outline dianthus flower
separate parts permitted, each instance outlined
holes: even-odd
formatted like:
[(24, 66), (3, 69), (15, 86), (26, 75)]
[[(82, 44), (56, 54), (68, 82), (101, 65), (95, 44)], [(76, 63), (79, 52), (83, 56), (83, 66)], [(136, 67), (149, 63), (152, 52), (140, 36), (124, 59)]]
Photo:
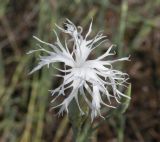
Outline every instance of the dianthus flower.
[[(129, 60), (128, 57), (121, 58), (116, 60), (105, 60), (106, 57), (116, 54), (110, 51), (114, 45), (111, 45), (104, 54), (95, 59), (88, 59), (88, 58), (92, 51), (106, 41), (106, 37), (102, 33), (98, 33), (93, 39), (88, 39), (92, 29), (92, 21), (90, 24), (87, 34), (84, 36), (81, 35), (83, 29), (80, 26), (76, 27), (70, 20), (66, 19), (65, 26), (65, 28), (62, 28), (56, 25), (60, 30), (72, 38), (68, 40), (65, 40), (65, 44), (63, 45), (58, 37), (56, 32), (54, 30), (56, 37), (56, 43), (52, 44), (45, 42), (36, 37), (33, 37), (37, 40), (42, 44), (49, 46), (52, 50), (47, 50), (43, 48), (43, 47), (39, 45), (40, 49), (31, 51), (28, 53), (32, 53), (38, 51), (42, 51), (48, 54), (40, 57), (38, 65), (29, 73), (32, 73), (42, 68), (43, 66), (53, 64), (59, 62), (64, 63), (64, 68), (60, 69), (55, 67), (57, 69), (65, 75), (56, 75), (63, 78), (62, 84), (57, 88), (51, 91), (52, 95), (56, 97), (51, 101), (53, 102), (60, 96), (67, 96), (63, 101), (63, 102), (53, 108), (61, 107), (59, 113), (63, 113), (64, 109), (68, 114), (68, 107), (71, 101), (75, 99), (80, 112), (83, 116), (84, 113), (79, 103), (78, 96), (79, 95), (84, 98), (84, 100), (90, 109), (92, 121), (97, 115), (101, 116), (101, 109), (102, 105), (108, 107), (115, 108), (115, 106), (111, 105), (111, 98), (115, 98), (115, 100), (120, 104), (120, 98), (123, 97), (130, 98), (119, 90), (120, 86), (124, 86), (128, 78), (127, 74), (115, 69), (113, 69), (112, 64), (116, 62), (121, 61)], [(72, 51), (69, 50), (68, 43), (72, 41)], [(70, 89), (69, 93), (65, 94), (67, 89)], [(102, 98), (107, 98), (107, 103), (104, 99)]]

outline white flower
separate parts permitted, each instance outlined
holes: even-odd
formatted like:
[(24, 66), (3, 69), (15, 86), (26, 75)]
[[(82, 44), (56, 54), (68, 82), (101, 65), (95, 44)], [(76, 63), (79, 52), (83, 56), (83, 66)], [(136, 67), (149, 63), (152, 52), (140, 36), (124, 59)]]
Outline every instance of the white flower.
[[(66, 19), (67, 20), (65, 24), (65, 29), (62, 28), (56, 25), (61, 31), (65, 33), (70, 35), (71, 39), (66, 41), (65, 40), (65, 45), (62, 45), (55, 31), (55, 34), (57, 39), (55, 43), (51, 44), (43, 41), (36, 37), (33, 37), (41, 43), (49, 46), (51, 50), (49, 51), (40, 46), (39, 45), (40, 49), (31, 51), (28, 53), (32, 53), (36, 51), (44, 51), (49, 55), (44, 56), (40, 56), (39, 63), (30, 73), (34, 72), (46, 65), (48, 66), (57, 62), (61, 62), (64, 63), (64, 69), (55, 68), (64, 73), (65, 74), (61, 76), (57, 75), (63, 78), (63, 83), (57, 88), (51, 91), (55, 98), (51, 101), (54, 102), (60, 95), (67, 96), (62, 103), (52, 108), (62, 107), (58, 113), (62, 113), (65, 109), (68, 113), (68, 107), (71, 101), (75, 99), (81, 114), (85, 114), (84, 113), (80, 106), (78, 99), (78, 95), (81, 95), (84, 99), (84, 100), (88, 105), (91, 111), (91, 119), (93, 120), (97, 115), (101, 116), (100, 110), (102, 105), (113, 108), (115, 107), (111, 105), (111, 98), (115, 98), (115, 99), (119, 104), (121, 96), (123, 97), (130, 98), (124, 94), (117, 89), (121, 86), (125, 86), (126, 80), (128, 79), (128, 75), (118, 70), (112, 69), (112, 63), (116, 63), (114, 62), (129, 60), (129, 58), (127, 57), (115, 60), (105, 60), (106, 57), (116, 54), (110, 52), (113, 46), (112, 44), (109, 48), (104, 54), (97, 58), (89, 61), (88, 57), (92, 51), (102, 43), (106, 41), (106, 36), (103, 36), (103, 34), (99, 33), (92, 39), (88, 39), (92, 29), (92, 21), (88, 31), (84, 38), (81, 34), (82, 32), (82, 27), (76, 27), (70, 20)], [(69, 51), (68, 46), (68, 42), (72, 43), (72, 52)], [(64, 91), (70, 88), (70, 93), (67, 95)], [(104, 102), (104, 98), (107, 97), (108, 103)]]

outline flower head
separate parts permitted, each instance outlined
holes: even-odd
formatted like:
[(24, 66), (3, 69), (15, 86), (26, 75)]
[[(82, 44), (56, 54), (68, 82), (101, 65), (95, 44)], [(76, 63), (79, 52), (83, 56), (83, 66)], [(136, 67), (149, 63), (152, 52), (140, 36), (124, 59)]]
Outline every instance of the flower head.
[[(56, 75), (63, 78), (62, 84), (57, 88), (51, 91), (52, 95), (56, 97), (51, 101), (54, 102), (60, 95), (68, 96), (63, 101), (63, 102), (53, 108), (61, 107), (59, 113), (61, 113), (65, 110), (68, 113), (68, 107), (71, 101), (75, 99), (81, 114), (84, 114), (83, 110), (82, 110), (78, 99), (78, 95), (81, 95), (84, 99), (84, 100), (88, 105), (91, 111), (91, 115), (92, 121), (97, 115), (101, 116), (101, 110), (102, 105), (113, 108), (115, 107), (111, 105), (111, 98), (115, 98), (118, 104), (121, 97), (129, 97), (118, 90), (119, 86), (124, 86), (129, 75), (118, 70), (113, 69), (112, 64), (116, 62), (121, 61), (129, 60), (128, 57), (121, 58), (116, 60), (105, 60), (106, 57), (114, 55), (116, 53), (112, 53), (111, 50), (114, 45), (111, 45), (104, 54), (95, 59), (89, 60), (88, 58), (92, 51), (101, 44), (106, 41), (106, 37), (102, 33), (98, 33), (93, 39), (88, 39), (92, 29), (92, 22), (91, 22), (87, 33), (83, 38), (82, 34), (82, 27), (76, 27), (70, 20), (66, 19), (65, 28), (57, 27), (63, 32), (70, 35), (71, 39), (65, 41), (65, 45), (63, 45), (58, 37), (56, 31), (55, 34), (57, 39), (55, 43), (51, 44), (43, 41), (36, 37), (33, 37), (41, 43), (49, 46), (51, 50), (47, 50), (40, 46), (39, 45), (40, 49), (31, 51), (28, 53), (32, 53), (38, 51), (42, 51), (47, 53), (47, 55), (41, 56), (39, 60), (40, 60), (38, 64), (31, 72), (32, 73), (40, 69), (46, 65), (49, 67), (49, 65), (58, 62), (64, 63), (64, 69), (55, 68), (65, 75)], [(72, 42), (72, 51), (69, 50), (68, 45), (69, 42)], [(67, 88), (71, 92), (67, 95), (66, 92)], [(107, 102), (102, 98), (107, 98)]]

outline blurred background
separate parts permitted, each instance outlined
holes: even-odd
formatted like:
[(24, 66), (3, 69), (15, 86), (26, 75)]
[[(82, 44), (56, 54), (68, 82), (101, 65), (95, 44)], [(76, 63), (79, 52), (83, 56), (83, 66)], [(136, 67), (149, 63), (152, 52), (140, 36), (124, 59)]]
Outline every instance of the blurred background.
[[(1, 0), (0, 3), (0, 142), (70, 142), (72, 138), (72, 132), (71, 127), (66, 116), (58, 118), (53, 111), (49, 111), (50, 107), (51, 96), (48, 90), (53, 88), (58, 85), (58, 80), (53, 77), (55, 70), (51, 69), (44, 69), (30, 76), (28, 74), (37, 63), (36, 57), (39, 55), (26, 55), (26, 52), (36, 48), (36, 41), (31, 37), (34, 35), (48, 42), (52, 43), (56, 40), (52, 30), (56, 28), (55, 23), (62, 26), (67, 17), (76, 24), (84, 27), (84, 33), (87, 29), (93, 16), (93, 31), (91, 36), (95, 35), (101, 29), (111, 42), (117, 45), (116, 49), (119, 57), (131, 55), (131, 62), (128, 62), (123, 65), (123, 70), (129, 74), (132, 85), (132, 97), (129, 108), (124, 115), (125, 123), (123, 126), (123, 142), (160, 142), (160, 54), (160, 0), (86, 0), (82, 1), (78, 0)], [(118, 126), (115, 126), (115, 118), (111, 118), (96, 130), (91, 138), (91, 142), (117, 142), (117, 132)], [(99, 47), (96, 50), (97, 55), (107, 50)], [(95, 123), (99, 121), (98, 119)]]

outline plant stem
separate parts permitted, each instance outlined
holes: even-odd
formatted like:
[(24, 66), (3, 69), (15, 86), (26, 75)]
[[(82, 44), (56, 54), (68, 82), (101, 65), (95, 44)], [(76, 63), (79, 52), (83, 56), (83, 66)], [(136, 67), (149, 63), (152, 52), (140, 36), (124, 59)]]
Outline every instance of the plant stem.
[(125, 116), (124, 118), (123, 114), (119, 114), (118, 117), (118, 122), (119, 120), (118, 125), (117, 130), (118, 128), (117, 132), (118, 130), (118, 142), (123, 142), (124, 140), (124, 132), (125, 120)]
[[(68, 108), (69, 110), (69, 120), (72, 126), (73, 134), (73, 141), (76, 142), (86, 142), (84, 141), (88, 142), (89, 140), (88, 141), (89, 131), (91, 126), (90, 122), (88, 122), (89, 119), (87, 115), (88, 108), (87, 110), (87, 105), (80, 105), (82, 106), (82, 109), (85, 113), (85, 115), (81, 115), (79, 109), (75, 100), (72, 100)], [(79, 103), (81, 104), (82, 102), (82, 98), (79, 98)]]
[[(119, 29), (118, 44), (120, 46), (118, 54), (119, 58), (121, 58), (124, 54), (124, 37), (126, 26), (126, 21), (128, 9), (128, 0), (122, 0), (121, 11), (121, 16)], [(125, 118), (122, 113), (118, 113), (116, 117), (117, 117), (117, 130), (118, 142), (123, 142), (124, 140), (124, 130), (125, 122)], [(119, 66), (119, 68), (120, 70), (123, 66), (123, 64)], [(120, 87), (119, 89), (121, 89)]]
[(122, 57), (124, 53), (123, 54), (124, 50), (124, 46), (123, 48), (124, 44), (123, 45), (124, 41), (122, 40), (124, 40), (124, 36), (126, 27), (126, 21), (128, 9), (128, 0), (123, 0), (122, 2), (121, 9), (121, 13), (120, 24), (119, 28), (118, 41), (117, 42), (120, 48), (119, 49), (118, 56), (121, 57)]

